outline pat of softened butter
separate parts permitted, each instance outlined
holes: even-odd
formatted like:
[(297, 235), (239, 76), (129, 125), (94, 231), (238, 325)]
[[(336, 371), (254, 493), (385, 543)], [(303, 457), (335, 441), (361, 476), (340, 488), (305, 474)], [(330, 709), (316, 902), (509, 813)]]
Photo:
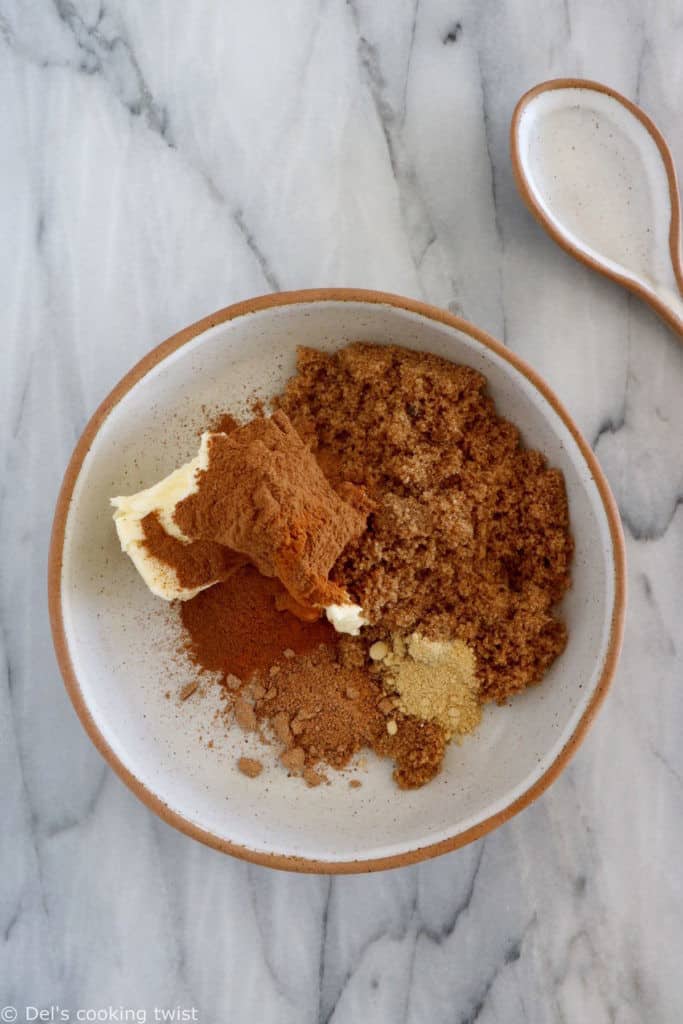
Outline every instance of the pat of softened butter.
[(197, 473), (207, 469), (209, 461), (208, 447), (211, 434), (207, 432), (202, 435), (199, 452), (196, 457), (151, 487), (130, 496), (119, 496), (111, 499), (111, 504), (115, 508), (114, 520), (122, 550), (128, 554), (136, 568), (153, 594), (167, 601), (178, 600), (188, 600), (217, 581), (213, 581), (196, 588), (184, 588), (179, 585), (175, 570), (149, 553), (144, 544), (144, 534), (141, 522), (148, 514), (155, 512), (166, 533), (184, 542), (189, 541), (175, 522), (173, 516), (177, 504), (198, 490)]
[(363, 610), (361, 606), (354, 604), (335, 604), (325, 608), (326, 617), (337, 632), (344, 633), (354, 636), (359, 635), (361, 628), (370, 622), (363, 615)]

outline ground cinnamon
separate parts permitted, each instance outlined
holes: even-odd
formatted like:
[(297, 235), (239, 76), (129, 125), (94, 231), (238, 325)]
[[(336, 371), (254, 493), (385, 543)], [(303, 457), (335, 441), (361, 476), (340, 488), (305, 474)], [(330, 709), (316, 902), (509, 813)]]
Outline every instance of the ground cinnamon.
[[(324, 620), (303, 622), (288, 611), (278, 611), (275, 600), (284, 590), (278, 580), (262, 576), (254, 566), (242, 565), (232, 575), (229, 581), (215, 585), (180, 605), (180, 613), (187, 635), (187, 649), (193, 660), (202, 668), (220, 672), (225, 676), (232, 676), (243, 682), (249, 679), (258, 671), (266, 671), (288, 649), (300, 655), (311, 650), (321, 643), (333, 642), (336, 636), (334, 629)], [(229, 686), (234, 689), (232, 679)]]
[(240, 424), (238, 420), (231, 414), (227, 412), (219, 412), (205, 429), (212, 433), (221, 433), (228, 434), (239, 428)]
[(150, 513), (141, 520), (145, 547), (149, 553), (174, 569), (180, 586), (191, 589), (229, 578), (238, 568), (247, 562), (244, 556), (210, 540), (201, 540), (185, 543), (167, 533), (159, 520), (157, 513)]
[(337, 494), (285, 414), (279, 411), (271, 418), (258, 418), (226, 434), (210, 434), (208, 445), (208, 467), (197, 474), (197, 490), (177, 504), (173, 519), (185, 536), (213, 542), (245, 554), (264, 576), (279, 578), (297, 603), (307, 607), (346, 603), (347, 597), (342, 587), (329, 581), (329, 572), (346, 545), (362, 533), (371, 506), (363, 490), (347, 483)]

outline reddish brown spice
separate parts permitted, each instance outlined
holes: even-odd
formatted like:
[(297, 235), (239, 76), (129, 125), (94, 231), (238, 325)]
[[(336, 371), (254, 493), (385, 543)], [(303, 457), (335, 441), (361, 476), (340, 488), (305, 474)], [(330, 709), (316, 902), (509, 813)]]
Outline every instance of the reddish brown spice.
[(157, 513), (150, 513), (141, 520), (144, 537), (144, 544), (150, 554), (174, 569), (180, 586), (189, 589), (208, 584), (216, 580), (228, 579), (241, 566), (246, 562), (245, 556), (212, 541), (196, 541), (185, 543), (167, 533), (160, 522)]
[(213, 541), (244, 553), (265, 576), (278, 577), (298, 604), (308, 607), (345, 602), (344, 590), (328, 581), (329, 572), (348, 542), (362, 534), (371, 505), (362, 489), (347, 484), (337, 494), (285, 414), (279, 411), (270, 419), (255, 419), (229, 434), (216, 434), (209, 437), (208, 467), (197, 474), (197, 490), (178, 503), (173, 517), (185, 536)]
[(266, 671), (289, 649), (298, 654), (306, 653), (322, 643), (334, 642), (336, 633), (326, 620), (303, 622), (288, 611), (278, 611), (275, 598), (284, 590), (276, 579), (263, 577), (253, 566), (243, 565), (235, 571), (230, 580), (203, 591), (190, 601), (183, 602), (180, 609), (183, 624), (188, 634), (187, 649), (195, 662), (203, 668), (235, 676), (244, 682), (257, 671)]
[(229, 434), (240, 427), (240, 423), (234, 416), (226, 412), (224, 412), (217, 415), (215, 419), (206, 427), (200, 432), (202, 433), (207, 430), (213, 433), (222, 433)]

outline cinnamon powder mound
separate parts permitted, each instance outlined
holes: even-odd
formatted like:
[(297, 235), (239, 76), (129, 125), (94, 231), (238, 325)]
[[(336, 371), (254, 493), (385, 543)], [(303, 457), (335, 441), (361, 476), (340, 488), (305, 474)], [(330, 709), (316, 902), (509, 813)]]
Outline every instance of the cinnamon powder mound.
[(430, 354), (357, 342), (331, 355), (310, 348), (299, 349), (298, 374), (290, 379), (278, 405), (287, 415), (337, 486), (347, 481), (365, 488), (376, 503), (365, 532), (352, 539), (335, 564), (331, 577), (388, 633), (417, 631), (433, 640), (461, 639), (474, 650), (483, 699), (503, 702), (511, 695), (539, 681), (566, 644), (566, 628), (552, 611), (569, 586), (573, 548), (563, 476), (538, 452), (522, 448), (517, 427), (498, 416), (481, 373)]
[(167, 533), (160, 521), (157, 513), (150, 513), (141, 520), (141, 524), (145, 546), (149, 553), (174, 569), (180, 586), (190, 589), (228, 578), (241, 566), (246, 562), (246, 557), (212, 541), (200, 540), (186, 543)]
[(264, 576), (279, 578), (297, 603), (307, 608), (347, 602), (343, 588), (327, 579), (331, 568), (348, 543), (362, 534), (371, 505), (361, 488), (346, 483), (337, 494), (285, 414), (279, 411), (273, 417), (256, 419), (226, 434), (210, 434), (208, 468), (197, 475), (198, 490), (177, 504), (173, 518), (186, 536), (214, 542), (247, 555)]
[(229, 434), (240, 427), (239, 421), (231, 414), (227, 412), (222, 412), (217, 414), (211, 422), (205, 429), (213, 433), (220, 433)]
[(276, 601), (284, 589), (277, 579), (263, 577), (252, 565), (241, 565), (231, 576), (230, 580), (203, 591), (193, 598), (180, 604), (180, 614), (187, 636), (187, 650), (194, 662), (201, 668), (222, 673), (230, 690), (236, 689), (240, 682), (247, 682), (257, 671), (265, 672), (288, 650), (301, 655), (324, 643), (332, 642), (337, 634), (325, 619), (306, 623), (287, 611), (278, 611)]

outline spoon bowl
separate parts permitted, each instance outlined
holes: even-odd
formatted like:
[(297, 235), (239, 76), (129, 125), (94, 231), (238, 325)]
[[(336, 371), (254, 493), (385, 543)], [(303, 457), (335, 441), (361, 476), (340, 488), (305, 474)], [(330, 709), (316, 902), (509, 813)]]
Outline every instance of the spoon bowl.
[(576, 79), (560, 79), (542, 83), (523, 95), (515, 108), (511, 125), (511, 154), (514, 175), (520, 192), (529, 209), (556, 242), (577, 259), (642, 297), (683, 337), (683, 267), (680, 248), (680, 201), (673, 158), (660, 131), (641, 109), (615, 91), (599, 83)]

